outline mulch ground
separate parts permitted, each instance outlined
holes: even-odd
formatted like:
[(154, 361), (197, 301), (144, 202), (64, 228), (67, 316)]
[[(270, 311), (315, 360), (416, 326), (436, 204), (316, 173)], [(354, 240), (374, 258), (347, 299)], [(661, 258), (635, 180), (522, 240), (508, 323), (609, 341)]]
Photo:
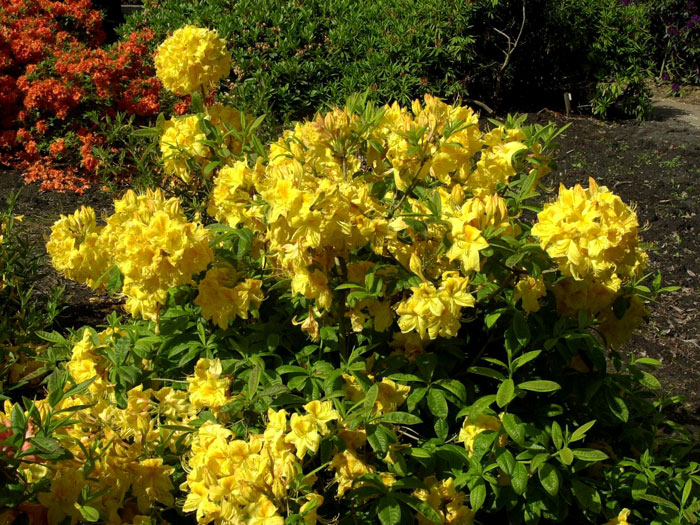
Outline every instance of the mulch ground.
[[(546, 111), (530, 115), (529, 120), (542, 123), (553, 121), (560, 125), (571, 121), (571, 127), (561, 136), (558, 168), (547, 181), (555, 191), (561, 181), (568, 186), (578, 183), (586, 185), (589, 175), (616, 192), (627, 202), (634, 203), (643, 228), (642, 237), (649, 245), (649, 271), (662, 270), (664, 285), (679, 285), (679, 291), (662, 296), (657, 304), (651, 306), (651, 321), (639, 331), (625, 351), (658, 359), (664, 364), (657, 374), (664, 385), (664, 393), (668, 395), (680, 394), (686, 396), (687, 415), (700, 417), (700, 330), (698, 312), (700, 308), (700, 183), (700, 127), (693, 124), (693, 117), (669, 104), (658, 109), (653, 120), (641, 123), (633, 121), (605, 122), (583, 117), (568, 117)], [(93, 206), (98, 213), (110, 211), (112, 196), (95, 189), (81, 196), (71, 194), (39, 193), (34, 186), (23, 187), (21, 172), (7, 170), (0, 172), (0, 196), (22, 188), (16, 213), (25, 215), (28, 233), (40, 240), (47, 236), (51, 225), (61, 214), (69, 213), (82, 205)], [(96, 295), (87, 288), (52, 274), (41, 286), (47, 288), (56, 283), (64, 284), (71, 297), (68, 307), (58, 320), (58, 329), (101, 323), (117, 303), (105, 295)]]

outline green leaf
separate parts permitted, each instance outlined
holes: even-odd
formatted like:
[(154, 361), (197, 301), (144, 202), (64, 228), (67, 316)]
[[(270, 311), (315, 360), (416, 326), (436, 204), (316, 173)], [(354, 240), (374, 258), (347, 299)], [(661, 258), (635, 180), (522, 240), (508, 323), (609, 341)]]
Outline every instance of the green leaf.
[(502, 382), (498, 389), (496, 397), (496, 401), (499, 407), (503, 408), (512, 401), (515, 396), (515, 387), (514, 383), (512, 379), (509, 378)]
[(563, 436), (561, 428), (559, 424), (555, 421), (552, 422), (551, 431), (552, 439), (554, 444), (557, 449), (561, 449), (563, 444)]
[(548, 463), (543, 463), (538, 472), (540, 481), (543, 487), (548, 494), (553, 497), (556, 497), (558, 493), (560, 484), (558, 471), (555, 467)]
[(436, 435), (440, 440), (444, 442), (447, 438), (449, 431), (449, 426), (445, 418), (436, 418), (434, 424), (434, 428)]
[(409, 412), (413, 412), (416, 406), (425, 396), (428, 390), (428, 387), (421, 387), (413, 390), (409, 395), (407, 399), (407, 407)]
[(473, 366), (467, 369), (468, 372), (488, 377), (502, 381), (506, 379), (506, 376), (502, 373), (498, 371), (489, 368), (477, 366)]
[(43, 453), (54, 454), (60, 452), (62, 448), (57, 440), (53, 438), (47, 437), (41, 437), (37, 437), (29, 438), (28, 441)]
[(252, 398), (256, 393), (259, 385), (260, 379), (261, 370), (257, 365), (251, 369), (250, 374), (248, 380), (248, 398)]
[(417, 416), (404, 412), (389, 412), (391, 413), (384, 414), (374, 419), (374, 421), (378, 421), (395, 424), (409, 425), (418, 424), (422, 423), (422, 420)]
[(680, 510), (675, 504), (668, 500), (664, 498), (655, 495), (649, 494), (640, 494), (639, 498), (671, 509), (677, 512)]
[(577, 449), (573, 449), (573, 453), (576, 458), (583, 461), (592, 462), (604, 461), (604, 460), (608, 459), (608, 455), (600, 450), (587, 448), (581, 448)]
[(394, 493), (394, 496), (401, 501), (405, 503), (418, 512), (425, 518), (433, 522), (437, 525), (442, 524), (442, 519), (438, 513), (428, 504), (409, 494), (398, 493)]
[(683, 489), (681, 502), (681, 506), (684, 508), (690, 495), (692, 490), (693, 483), (692, 479), (688, 479), (685, 484)]
[(377, 515), (382, 525), (395, 525), (401, 522), (401, 511), (399, 502), (395, 498), (390, 495), (387, 495), (381, 498), (377, 504)]
[(632, 486), (631, 490), (632, 496), (635, 500), (640, 499), (642, 495), (646, 493), (648, 485), (646, 476), (642, 474), (636, 474), (632, 482)]
[(586, 433), (596, 422), (596, 420), (592, 420), (577, 428), (572, 434), (569, 442), (571, 443), (580, 440), (584, 438)]
[(438, 381), (439, 386), (450, 392), (456, 396), (462, 403), (466, 403), (467, 394), (465, 386), (459, 381), (453, 379)]
[(645, 371), (641, 371), (642, 376), (640, 380), (640, 383), (650, 389), (655, 390), (661, 388), (661, 384), (657, 378), (651, 374)]
[(470, 490), (469, 497), (469, 501), (473, 511), (475, 512), (479, 510), (483, 505), (485, 501), (487, 493), (485, 482), (480, 478), (475, 485)]
[(82, 516), (86, 521), (91, 522), (95, 522), (99, 521), (100, 517), (99, 511), (95, 508), (90, 506), (86, 506), (82, 505), (84, 506), (79, 506), (79, 510)]
[(517, 462), (513, 470), (511, 477), (511, 484), (515, 492), (519, 495), (523, 495), (527, 489), (528, 475), (528, 471), (526, 466), (522, 462)]
[(507, 474), (512, 476), (516, 465), (516, 461), (511, 452), (507, 449), (504, 448), (499, 450), (496, 460), (500, 468)]
[(538, 357), (542, 350), (535, 350), (526, 353), (520, 356), (513, 360), (513, 371), (514, 371), (523, 366), (527, 363)]
[(515, 310), (513, 318), (513, 330), (516, 338), (521, 347), (525, 347), (530, 339), (530, 332), (529, 327), (527, 321), (523, 315), (519, 310)]
[(575, 478), (571, 479), (572, 491), (577, 500), (582, 508), (590, 511), (596, 514), (599, 514), (601, 510), (601, 502), (600, 495), (596, 489), (586, 484)]
[(627, 422), (629, 417), (629, 411), (627, 405), (621, 397), (613, 395), (607, 392), (606, 396), (610, 410), (617, 418), (624, 422)]
[(366, 392), (365, 397), (363, 404), (363, 409), (367, 416), (369, 416), (374, 408), (374, 406), (378, 396), (378, 391), (379, 389), (377, 384), (373, 384)]
[(438, 418), (446, 418), (448, 415), (448, 406), (443, 391), (432, 388), (428, 391), (427, 402), (428, 406), (432, 414)]
[(557, 383), (553, 381), (543, 380), (533, 380), (531, 381), (527, 381), (519, 384), (518, 387), (519, 389), (537, 392), (550, 392), (555, 391), (561, 389), (561, 386)]
[(561, 449), (560, 453), (560, 457), (565, 465), (570, 465), (573, 463), (574, 457), (572, 450), (568, 447), (565, 447)]
[(524, 444), (524, 434), (522, 425), (517, 422), (515, 416), (512, 414), (505, 414), (502, 420), (503, 426), (510, 437), (518, 444)]

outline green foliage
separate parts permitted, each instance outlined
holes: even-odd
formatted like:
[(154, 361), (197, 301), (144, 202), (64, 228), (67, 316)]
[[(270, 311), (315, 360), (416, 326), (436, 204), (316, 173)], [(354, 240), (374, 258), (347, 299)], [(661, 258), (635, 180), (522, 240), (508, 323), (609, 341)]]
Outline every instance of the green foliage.
[(562, 92), (573, 92), (580, 103), (601, 98), (596, 92), (597, 83), (624, 83), (625, 89), (611, 97), (611, 91), (605, 92), (606, 111), (596, 111), (605, 117), (608, 106), (619, 102), (622, 114), (640, 117), (647, 92), (635, 86), (650, 64), (649, 31), (646, 7), (624, 6), (617, 0), (567, 0), (526, 2), (523, 20), (523, 3), (519, 1), (455, 1), (438, 0), (402, 2), (387, 0), (357, 4), (348, 0), (297, 2), (202, 0), (194, 2), (167, 0), (132, 16), (121, 30), (123, 34), (146, 25), (157, 33), (156, 43), (180, 26), (190, 24), (216, 28), (229, 43), (234, 65), (231, 77), (223, 86), (238, 106), (254, 114), (268, 114), (268, 126), (310, 116), (325, 103), (341, 103), (350, 93), (368, 90), (370, 99), (383, 102), (396, 100), (406, 104), (428, 92), (449, 99), (471, 97), (492, 106), (560, 102)]
[(51, 327), (56, 317), (63, 309), (64, 287), (54, 287), (45, 291), (38, 288), (40, 281), (47, 275), (47, 264), (45, 257), (38, 254), (41, 249), (21, 228), (21, 217), (13, 213), (19, 194), (15, 193), (8, 196), (6, 203), (0, 211), (0, 399), (6, 398), (6, 392), (26, 385), (40, 375), (41, 371), (34, 361), (42, 341), (37, 334)]

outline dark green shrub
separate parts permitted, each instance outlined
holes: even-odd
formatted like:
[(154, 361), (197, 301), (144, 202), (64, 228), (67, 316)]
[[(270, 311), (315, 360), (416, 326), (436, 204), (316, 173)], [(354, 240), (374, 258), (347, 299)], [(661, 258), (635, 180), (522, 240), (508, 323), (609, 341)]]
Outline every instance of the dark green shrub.
[[(253, 113), (271, 115), (274, 122), (285, 122), (313, 114), (323, 103), (340, 103), (349, 93), (368, 90), (371, 99), (406, 103), (428, 92), (451, 99), (470, 97), (492, 106), (540, 104), (559, 108), (563, 91), (575, 92), (579, 102), (587, 102), (595, 95), (597, 83), (635, 81), (646, 68), (648, 33), (644, 7), (622, 5), (618, 0), (552, 1), (537, 0), (526, 4), (523, 24), (523, 2), (514, 1), (381, 0), (365, 3), (336, 0), (297, 2), (210, 0), (194, 1), (165, 0), (132, 16), (121, 30), (125, 33), (147, 25), (157, 33), (154, 45), (179, 26), (190, 24), (216, 28), (230, 43), (234, 65), (227, 89), (238, 105)], [(622, 98), (646, 96), (638, 90), (623, 90)], [(624, 103), (620, 108), (625, 112), (635, 104)]]

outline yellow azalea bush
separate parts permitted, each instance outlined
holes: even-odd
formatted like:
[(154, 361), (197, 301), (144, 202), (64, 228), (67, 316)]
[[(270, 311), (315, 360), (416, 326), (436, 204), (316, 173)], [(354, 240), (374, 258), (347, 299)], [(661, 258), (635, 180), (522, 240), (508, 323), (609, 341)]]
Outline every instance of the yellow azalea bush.
[[(693, 437), (667, 418), (652, 391), (661, 385), (648, 370), (659, 363), (617, 351), (649, 313), (645, 305), (661, 292), (659, 275), (649, 282), (634, 208), (591, 179), (588, 187), (563, 188), (543, 206), (540, 183), (553, 167), (555, 126), (527, 125), (521, 116), (485, 124), (472, 109), (428, 95), (408, 107), (373, 105), (360, 96), (294, 126), (264, 148), (234, 150), (226, 135), (212, 131), (224, 117), (202, 107), (195, 117), (182, 117), (192, 158), (175, 168), (182, 200), (158, 190), (117, 198), (113, 215), (99, 220), (86, 208), (55, 223), (47, 248), (56, 268), (67, 276), (123, 296), (126, 318), (112, 313), (104, 330), (83, 329), (69, 335), (41, 333), (52, 345), (43, 356), (46, 392), (35, 400), (12, 398), (0, 419), (0, 456), (19, 491), (7, 516), (36, 514), (42, 522), (274, 524), (435, 523), (670, 523), (700, 508)], [(207, 72), (190, 84), (212, 85)], [(170, 50), (171, 73), (182, 66)], [(158, 129), (167, 145), (172, 129)], [(175, 37), (185, 43), (195, 31)], [(202, 35), (203, 48), (215, 44)]]

